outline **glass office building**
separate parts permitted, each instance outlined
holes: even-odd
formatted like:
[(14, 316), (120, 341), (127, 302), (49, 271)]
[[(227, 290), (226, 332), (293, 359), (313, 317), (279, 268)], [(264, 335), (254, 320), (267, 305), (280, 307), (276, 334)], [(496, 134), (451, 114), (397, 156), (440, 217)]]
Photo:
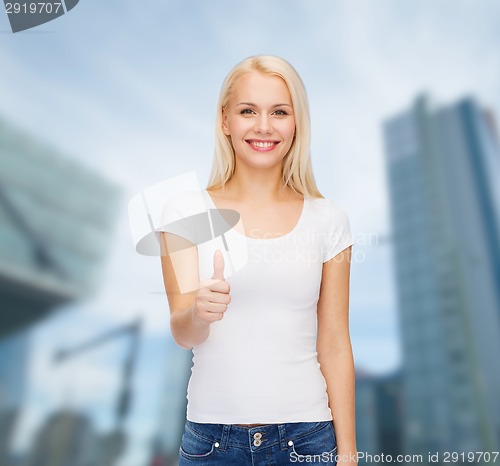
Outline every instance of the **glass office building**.
[(498, 362), (500, 347), (500, 152), (492, 115), (480, 108), (474, 98), (468, 97), (448, 106), (437, 106), (427, 95), (420, 95), (410, 109), (384, 122), (384, 136), (388, 174), (395, 267), (404, 361), (403, 378), (403, 401), (405, 414), (404, 437), (405, 453), (421, 453), (426, 459), (429, 452), (498, 451), (500, 446), (500, 366)]
[(29, 357), (29, 327), (47, 317), (63, 304), (88, 296), (97, 290), (101, 279), (102, 265), (111, 244), (113, 226), (117, 217), (121, 194), (121, 189), (98, 174), (38, 139), (0, 118), (0, 381), (0, 464), (8, 464), (11, 437), (16, 425), (16, 420), (23, 404), (27, 383), (27, 372)]
[(2, 302), (2, 311), (0, 315), (0, 338), (26, 326), (49, 314), (55, 307), (91, 293), (98, 288), (100, 266), (110, 244), (111, 230), (117, 216), (121, 190), (102, 176), (23, 131), (0, 119), (0, 298)]

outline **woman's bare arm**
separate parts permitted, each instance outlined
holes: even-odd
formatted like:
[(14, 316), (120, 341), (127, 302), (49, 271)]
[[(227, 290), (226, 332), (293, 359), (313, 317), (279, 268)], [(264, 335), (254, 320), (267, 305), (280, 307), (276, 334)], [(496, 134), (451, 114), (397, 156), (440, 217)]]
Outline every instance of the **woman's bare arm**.
[(317, 344), (318, 360), (327, 385), (327, 390), (337, 441), (337, 453), (340, 457), (352, 455), (356, 456), (355, 399), (355, 379), (354, 362), (349, 332), (349, 303), (350, 269), (352, 247), (348, 247), (327, 262), (323, 264), (323, 272), (318, 309), (318, 331)]
[(210, 324), (197, 318), (194, 312), (194, 308), (196, 301), (196, 295), (199, 285), (198, 256), (197, 247), (190, 242), (174, 234), (161, 232), (161, 263), (165, 288), (170, 309), (170, 324), (172, 335), (177, 344), (185, 349), (190, 349), (194, 346), (208, 339)]

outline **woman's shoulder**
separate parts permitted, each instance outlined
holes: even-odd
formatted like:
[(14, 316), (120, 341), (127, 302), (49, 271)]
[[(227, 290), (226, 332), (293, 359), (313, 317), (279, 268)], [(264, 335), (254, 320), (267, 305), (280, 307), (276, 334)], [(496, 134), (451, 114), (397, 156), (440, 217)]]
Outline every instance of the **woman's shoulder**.
[(328, 218), (330, 206), (330, 199), (323, 197), (316, 197), (310, 196), (306, 198), (308, 199), (312, 209), (316, 214), (322, 216), (320, 217)]
[(314, 198), (310, 197), (311, 201), (312, 209), (318, 216), (324, 219), (329, 223), (333, 222), (334, 223), (349, 221), (347, 212), (339, 202), (330, 198), (324, 197), (318, 197)]
[(199, 191), (193, 190), (187, 190), (185, 191), (180, 191), (172, 195), (166, 200), (163, 203), (163, 216), (170, 212), (176, 212), (182, 216), (195, 215), (206, 210), (203, 194)]

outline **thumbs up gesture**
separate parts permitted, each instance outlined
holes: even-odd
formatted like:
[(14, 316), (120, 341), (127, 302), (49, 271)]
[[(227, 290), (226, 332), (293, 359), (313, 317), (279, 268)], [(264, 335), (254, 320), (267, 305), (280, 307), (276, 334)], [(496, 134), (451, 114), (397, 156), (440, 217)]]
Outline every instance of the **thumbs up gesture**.
[(201, 283), (196, 295), (196, 300), (194, 308), (194, 318), (202, 322), (209, 324), (222, 319), (231, 300), (230, 294), (230, 285), (224, 278), (224, 258), (221, 251), (217, 250), (214, 254), (213, 264), (214, 272), (212, 278)]

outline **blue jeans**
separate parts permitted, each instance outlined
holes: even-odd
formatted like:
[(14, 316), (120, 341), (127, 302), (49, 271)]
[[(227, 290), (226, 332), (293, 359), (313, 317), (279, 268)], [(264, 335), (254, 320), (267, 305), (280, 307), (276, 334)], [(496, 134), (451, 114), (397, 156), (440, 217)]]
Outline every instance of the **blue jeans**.
[(336, 452), (337, 448), (336, 437), (332, 421), (306, 422), (275, 424), (253, 427), (245, 427), (227, 424), (216, 424), (198, 423), (187, 420), (179, 450), (179, 466), (197, 465), (202, 466), (267, 466), (271, 465), (276, 466), (294, 464), (331, 464), (336, 465)]

